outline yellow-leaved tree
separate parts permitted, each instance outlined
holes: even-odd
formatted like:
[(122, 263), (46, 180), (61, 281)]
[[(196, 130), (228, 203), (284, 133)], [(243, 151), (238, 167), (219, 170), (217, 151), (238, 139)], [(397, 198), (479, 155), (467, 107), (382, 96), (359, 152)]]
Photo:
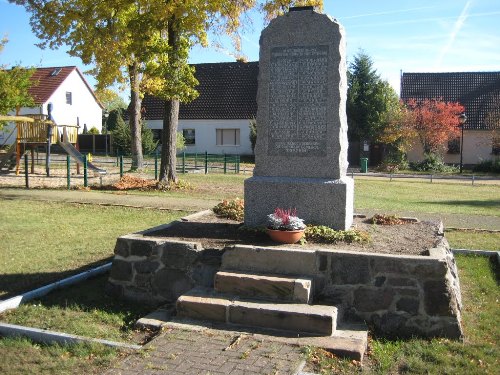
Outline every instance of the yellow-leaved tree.
[(176, 137), (178, 120), (179, 104), (196, 98), (194, 71), (188, 64), (189, 50), (193, 44), (208, 45), (207, 34), (227, 35), (233, 39), (233, 47), (237, 50), (239, 46), (238, 32), (241, 26), (241, 18), (251, 9), (260, 9), (268, 20), (285, 11), (291, 6), (315, 5), (318, 11), (322, 10), (323, 0), (117, 0), (113, 1), (75, 0), (8, 0), (13, 3), (24, 6), (31, 15), (30, 22), (34, 33), (42, 40), (40, 47), (58, 48), (64, 44), (69, 46), (69, 55), (80, 57), (83, 63), (95, 65), (91, 71), (98, 81), (98, 88), (104, 88), (116, 82), (130, 84), (130, 123), (132, 139), (132, 169), (141, 169), (143, 164), (140, 118), (141, 102), (144, 93), (149, 92), (166, 100), (165, 109), (160, 180), (165, 183), (177, 180), (175, 171)]

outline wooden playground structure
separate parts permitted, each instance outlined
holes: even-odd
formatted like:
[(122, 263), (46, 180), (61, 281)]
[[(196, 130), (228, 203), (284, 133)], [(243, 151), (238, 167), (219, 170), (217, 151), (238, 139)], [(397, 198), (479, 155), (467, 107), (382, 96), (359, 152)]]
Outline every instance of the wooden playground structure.
[(57, 125), (52, 121), (47, 119), (47, 115), (27, 115), (25, 116), (0, 116), (0, 121), (14, 124), (12, 130), (5, 140), (4, 145), (0, 144), (0, 148), (4, 148), (16, 130), (16, 140), (9, 146), (5, 148), (6, 152), (0, 155), (0, 170), (3, 168), (11, 169), (14, 165), (13, 160), (15, 154), (15, 160), (16, 174), (19, 174), (21, 157), (31, 150), (31, 173), (34, 173), (34, 158), (35, 148), (39, 146), (46, 146), (46, 166), (47, 176), (49, 176), (50, 170), (50, 146), (53, 144), (70, 144), (76, 146), (78, 134), (79, 125)]

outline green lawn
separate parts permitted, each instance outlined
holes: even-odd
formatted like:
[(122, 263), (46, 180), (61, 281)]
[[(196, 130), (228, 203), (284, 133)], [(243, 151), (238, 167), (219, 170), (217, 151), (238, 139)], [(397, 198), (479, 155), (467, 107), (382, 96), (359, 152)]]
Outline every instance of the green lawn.
[(17, 309), (8, 311), (0, 315), (0, 319), (6, 323), (27, 326), (79, 335), (83, 336), (122, 342), (125, 341), (140, 344), (142, 337), (136, 334), (133, 329), (135, 321), (150, 312), (151, 308), (140, 304), (129, 303), (105, 295), (105, 287), (109, 274), (105, 274), (83, 282), (77, 285), (55, 291), (40, 299), (33, 300), (28, 303), (20, 305)]
[(14, 200), (1, 200), (2, 209), (0, 227), (0, 299), (12, 294), (19, 293), (54, 281), (87, 268), (93, 264), (111, 260), (117, 237), (134, 231), (138, 231), (169, 222), (184, 215), (185, 213), (124, 208)]
[[(0, 225), (0, 298), (34, 288), (97, 264), (111, 259), (116, 236), (165, 223), (184, 215), (184, 213), (72, 204), (1, 200), (2, 218)], [(458, 261), (464, 304), (463, 317), (466, 336), (465, 343), (440, 339), (391, 341), (375, 339), (370, 344), (371, 350), (362, 368), (351, 362), (328, 359), (313, 349), (309, 350), (310, 357), (319, 358), (317, 370), (325, 374), (338, 373), (435, 373), (470, 374), (495, 373), (500, 355), (498, 350), (499, 334), (498, 302), (500, 298), (498, 284), (498, 269), (492, 267), (486, 258), (458, 256)], [(144, 312), (142, 308), (111, 300), (102, 294), (106, 276), (79, 285), (78, 292), (70, 289), (58, 291), (39, 301), (33, 301), (4, 318), (10, 322), (30, 325), (122, 341), (134, 341), (131, 323)], [(500, 185), (468, 185), (451, 183), (411, 181), (392, 181), (378, 179), (356, 178), (355, 208), (378, 209), (382, 211), (403, 211), (500, 216)], [(119, 356), (120, 352), (97, 345), (60, 346), (35, 344), (26, 339), (0, 339), (0, 373), (45, 373), (63, 374), (100, 372)], [(243, 181), (250, 176), (211, 174), (207, 176), (194, 174), (181, 176), (196, 189), (162, 193), (172, 196), (224, 199), (243, 196)], [(467, 232), (451, 231), (446, 234), (452, 247), (498, 250), (499, 233)], [(138, 192), (129, 194), (159, 194)]]
[(445, 235), (449, 243), (451, 248), (460, 249), (485, 250), (500, 251), (500, 232), (493, 233), (477, 231), (462, 231), (455, 230), (451, 231), (446, 231)]
[[(433, 183), (423, 180), (393, 180), (392, 182), (385, 178), (379, 178), (355, 177), (355, 200), (354, 205), (356, 209), (375, 209), (383, 211), (410, 211), (430, 213), (485, 215), (500, 216), (500, 184), (485, 184), (479, 183), (475, 185), (449, 180), (437, 180)], [(194, 189), (161, 193), (167, 196), (180, 197), (188, 197), (220, 199), (243, 198), (243, 182), (251, 175), (235, 174), (187, 174), (183, 175), (179, 174), (179, 179), (188, 182)], [(157, 195), (157, 192), (131, 192), (127, 194)]]
[(500, 185), (474, 185), (457, 183), (441, 182), (432, 183), (417, 180), (403, 181), (394, 180), (390, 183), (387, 179), (373, 178), (355, 178), (355, 209), (379, 209), (385, 211), (410, 211), (430, 213), (463, 214), (500, 216)]

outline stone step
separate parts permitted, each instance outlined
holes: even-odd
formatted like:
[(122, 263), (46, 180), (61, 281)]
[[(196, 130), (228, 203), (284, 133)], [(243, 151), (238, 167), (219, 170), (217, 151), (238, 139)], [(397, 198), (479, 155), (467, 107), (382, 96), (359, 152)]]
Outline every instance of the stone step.
[(216, 292), (235, 295), (245, 297), (285, 301), (290, 301), (307, 304), (310, 303), (312, 280), (307, 278), (281, 277), (276, 276), (234, 272), (220, 271), (216, 274), (214, 281), (214, 288)]
[(222, 258), (221, 270), (233, 272), (243, 272), (263, 274), (270, 274), (290, 276), (291, 275), (317, 275), (317, 257), (316, 250), (290, 248), (285, 251), (280, 248), (263, 248), (255, 246), (245, 245), (237, 245), (232, 248), (225, 251)]
[(334, 333), (336, 328), (337, 308), (329, 306), (283, 303), (275, 303), (236, 299), (232, 296), (217, 293), (213, 290), (204, 288), (195, 288), (177, 299), (177, 317), (201, 320), (207, 320), (253, 327), (267, 328), (326, 336), (330, 336)]

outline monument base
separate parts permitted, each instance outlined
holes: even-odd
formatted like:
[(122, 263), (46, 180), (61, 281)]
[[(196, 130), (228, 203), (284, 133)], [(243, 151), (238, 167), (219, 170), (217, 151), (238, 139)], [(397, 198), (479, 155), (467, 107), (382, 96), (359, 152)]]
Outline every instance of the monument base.
[(324, 225), (337, 230), (345, 230), (350, 228), (353, 220), (353, 203), (354, 181), (349, 177), (333, 180), (328, 179), (308, 178), (274, 177), (254, 176), (244, 181), (245, 215), (245, 225), (252, 226), (265, 225), (267, 216), (274, 212), (275, 208), (296, 208), (297, 216), (304, 220), (306, 224)]

